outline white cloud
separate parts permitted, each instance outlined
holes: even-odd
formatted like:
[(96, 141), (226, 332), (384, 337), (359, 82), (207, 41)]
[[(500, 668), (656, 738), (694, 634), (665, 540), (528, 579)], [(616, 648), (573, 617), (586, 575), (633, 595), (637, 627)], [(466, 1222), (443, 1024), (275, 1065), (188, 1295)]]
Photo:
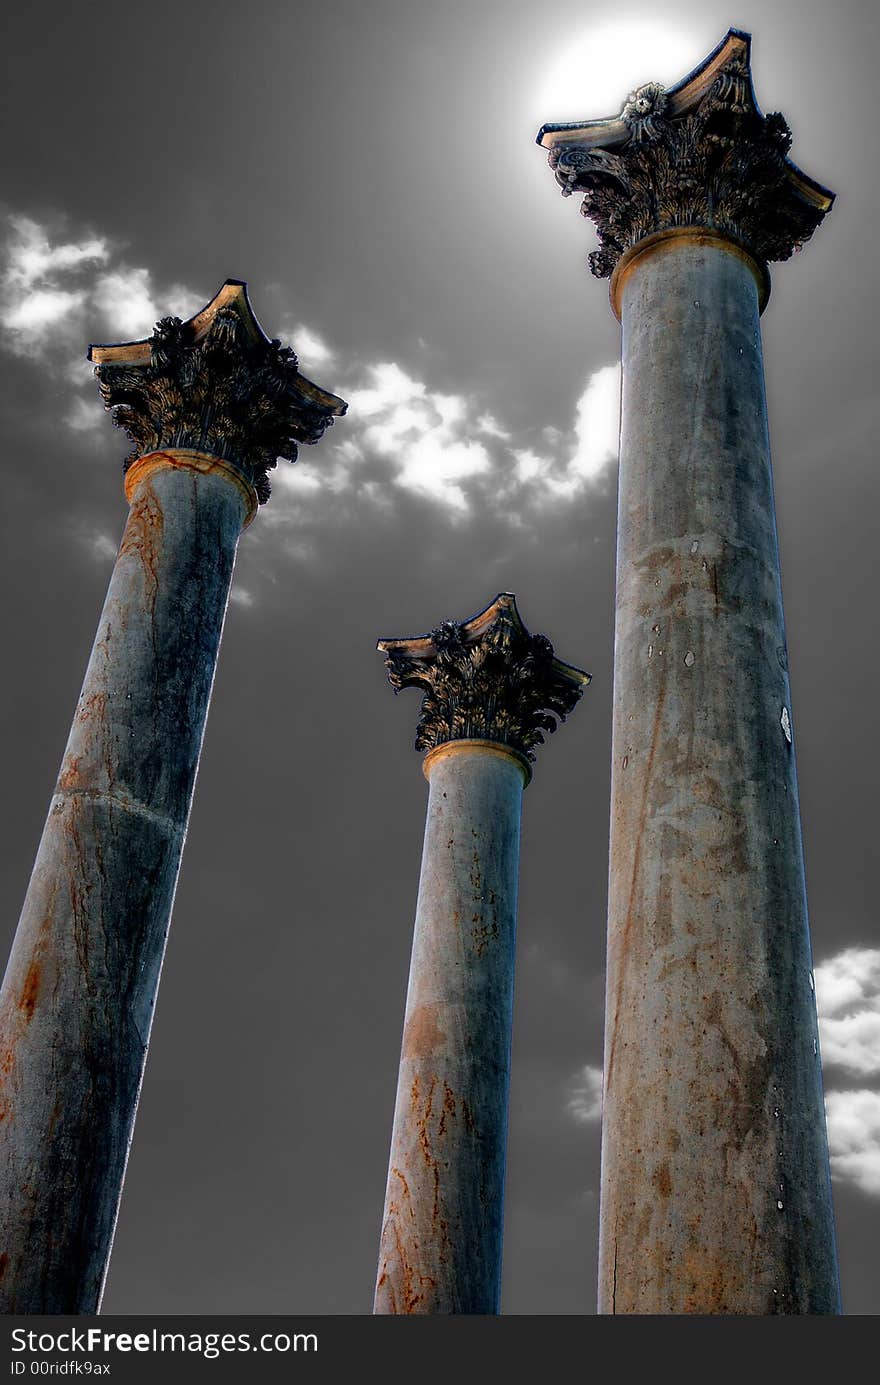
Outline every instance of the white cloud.
[(828, 1018), (820, 1022), (820, 1032), (823, 1062), (827, 1065), (838, 1065), (859, 1076), (880, 1075), (880, 1011), (876, 1008), (836, 1019)]
[(60, 366), (61, 372), (69, 384), (79, 387), (91, 386), (94, 390), (95, 383), (94, 376), (94, 365), (87, 359), (85, 349), (78, 355), (74, 355)]
[(868, 1194), (880, 1195), (880, 1092), (862, 1089), (851, 1091), (831, 1091), (826, 1094), (826, 1106), (832, 1174), (838, 1180), (853, 1183)]
[(65, 420), (68, 427), (78, 432), (93, 431), (105, 425), (107, 421), (107, 415), (97, 394), (94, 399), (76, 398)]
[(588, 1064), (584, 1067), (572, 1086), (566, 1109), (577, 1122), (586, 1123), (601, 1119), (602, 1111), (603, 1077), (602, 1069)]
[(305, 373), (308, 374), (308, 368), (325, 365), (335, 360), (335, 354), (321, 336), (302, 323), (289, 330), (285, 329), (284, 338), (290, 341), (300, 361), (301, 366), (306, 365)]
[(158, 297), (148, 268), (122, 266), (100, 276), (95, 283), (91, 298), (93, 305), (103, 316), (110, 339), (120, 341), (141, 339), (150, 335), (159, 319), (171, 314), (185, 320), (204, 306), (205, 298), (180, 283), (172, 285)]
[(42, 288), (27, 292), (16, 301), (9, 303), (2, 311), (2, 323), (13, 333), (21, 337), (33, 337), (41, 339), (48, 328), (54, 326), (70, 315), (85, 303), (85, 293), (52, 288)]
[(9, 247), (7, 267), (7, 282), (21, 292), (29, 290), (39, 281), (44, 281), (61, 271), (69, 271), (86, 263), (103, 262), (109, 257), (104, 239), (93, 238), (77, 243), (67, 243), (51, 246), (45, 229), (27, 217), (14, 216), (9, 219), (14, 235)]
[(103, 317), (111, 334), (118, 340), (136, 340), (149, 335), (160, 315), (151, 293), (150, 274), (146, 268), (118, 269), (99, 277), (93, 291), (93, 301)]
[(823, 1063), (827, 1066), (836, 1065), (860, 1076), (880, 1075), (880, 949), (851, 947), (817, 966), (814, 973)]
[(361, 388), (349, 392), (349, 406), (351, 414), (358, 418), (371, 418), (377, 415), (384, 415), (390, 410), (424, 396), (426, 392), (426, 386), (407, 375), (395, 362), (385, 362), (367, 368), (371, 383)]
[(319, 469), (310, 469), (300, 463), (292, 465), (285, 462), (279, 465), (278, 469), (272, 473), (271, 482), (274, 491), (279, 486), (283, 489), (301, 496), (315, 493), (323, 490), (322, 475)]
[(465, 396), (431, 391), (426, 384), (411, 377), (394, 362), (383, 362), (368, 368), (366, 385), (349, 392), (349, 418), (353, 424), (365, 419), (359, 442), (362, 451), (373, 451), (391, 460), (395, 468), (392, 481), (401, 487), (446, 505), (449, 509), (463, 514), (469, 509), (467, 492), (462, 483), (489, 472), (492, 464), (486, 446), (469, 435), (474, 429), (468, 426), (472, 407)]
[(408, 449), (397, 480), (400, 485), (463, 511), (468, 508), (467, 495), (458, 482), (488, 471), (490, 466), (488, 452), (480, 443), (471, 441), (452, 441), (446, 436), (445, 427), (440, 427), (426, 434), (413, 446)]
[(184, 320), (195, 315), (205, 304), (208, 300), (207, 294), (175, 281), (164, 290), (158, 298), (160, 316), (171, 315), (177, 316)]
[(479, 431), (489, 436), (495, 437), (504, 441), (509, 441), (511, 437), (510, 433), (502, 427), (491, 413), (484, 413), (477, 420), (477, 427)]
[(29, 354), (39, 348), (50, 335), (66, 327), (85, 306), (88, 291), (81, 282), (84, 269), (106, 262), (108, 253), (105, 241), (92, 237), (78, 242), (51, 243), (47, 231), (30, 218), (14, 216), (8, 219), (11, 233), (7, 243), (2, 281), (2, 306), (0, 320), (7, 333), (9, 346), (21, 354)]
[(163, 297), (157, 296), (149, 269), (113, 262), (118, 256), (106, 239), (92, 236), (76, 241), (55, 241), (48, 228), (24, 216), (9, 217), (0, 290), (0, 323), (5, 329), (6, 346), (21, 356), (43, 356), (48, 349), (68, 358), (66, 373), (70, 372), (74, 355), (83, 355), (87, 344), (98, 336), (117, 341), (145, 337), (165, 310), (186, 318), (199, 308), (205, 299), (180, 285), (173, 285)]
[(851, 947), (815, 966), (814, 976), (818, 1006), (822, 1015), (833, 1015), (849, 1011), (855, 1003), (863, 1001), (867, 995), (876, 994), (880, 988), (880, 949)]
[(83, 525), (74, 523), (72, 527), (72, 534), (76, 541), (88, 555), (91, 559), (102, 564), (115, 561), (118, 551), (118, 541), (102, 531), (87, 529)]
[[(564, 466), (553, 465), (552, 461), (535, 473), (540, 478), (547, 496), (563, 500), (571, 499), (597, 480), (618, 457), (620, 421), (620, 365), (615, 364), (599, 368), (590, 375), (585, 388), (576, 404), (574, 428), (574, 447), (565, 457)], [(543, 441), (564, 454), (565, 436), (552, 426), (543, 430)]]
[(89, 546), (94, 557), (101, 560), (109, 559), (115, 561), (118, 550), (118, 542), (106, 534), (99, 532), (91, 536)]
[(230, 591), (229, 600), (238, 605), (246, 608), (254, 605), (254, 597), (247, 589), (239, 585), (233, 585)]
[[(568, 427), (537, 425), (518, 435), (475, 394), (432, 388), (429, 382), (393, 360), (363, 365), (338, 357), (317, 330), (302, 323), (284, 328), (283, 335), (302, 356), (306, 373), (333, 360), (353, 386), (345, 390), (350, 406), (346, 419), (322, 446), (320, 464), (283, 468), (273, 476), (274, 487), (318, 521), (329, 496), (348, 496), (360, 502), (390, 507), (404, 491), (444, 508), (451, 520), (462, 521), (481, 505), (513, 525), (523, 525), (537, 506), (566, 503), (590, 488), (616, 455), (619, 414), (619, 367), (604, 366), (588, 377)], [(65, 405), (67, 426), (80, 433), (102, 426), (102, 410), (73, 395), (73, 386), (88, 383), (80, 359), (89, 340), (120, 341), (146, 337), (163, 314), (189, 317), (205, 300), (180, 284), (157, 287), (149, 268), (124, 263), (112, 243), (93, 235), (64, 240), (28, 217), (10, 219), (0, 316), (8, 347), (19, 354), (43, 359), (51, 350), (57, 375), (72, 387)]]
[(586, 388), (577, 403), (575, 428), (577, 446), (569, 465), (570, 474), (588, 481), (596, 478), (618, 455), (620, 423), (620, 365), (614, 364), (599, 369), (590, 376)]
[(521, 483), (526, 483), (538, 479), (544, 479), (551, 473), (553, 464), (551, 459), (545, 456), (541, 456), (530, 449), (513, 450), (513, 455), (517, 464), (517, 480)]
[[(527, 512), (536, 505), (563, 504), (590, 488), (616, 455), (619, 420), (619, 367), (602, 367), (588, 377), (569, 430), (549, 424), (539, 431), (537, 445), (519, 439), (472, 394), (438, 391), (393, 360), (362, 366), (345, 392), (350, 407), (337, 435), (333, 434), (317, 468), (305, 471), (285, 469), (278, 473), (278, 489), (289, 492), (301, 506), (325, 506), (327, 493), (342, 493), (388, 507), (399, 488), (441, 505), (456, 522), (468, 518), (478, 499), (513, 526), (523, 526)], [(385, 463), (385, 476), (376, 479), (375, 460)]]
[(581, 494), (601, 477), (618, 456), (620, 417), (620, 366), (616, 364), (599, 368), (589, 376), (585, 387), (576, 404), (573, 430), (567, 434), (554, 425), (545, 426), (540, 432), (541, 448), (510, 448), (516, 463), (516, 479), (522, 486), (530, 486), (536, 500), (565, 502)]
[[(850, 947), (816, 966), (814, 976), (823, 1064), (862, 1077), (880, 1077), (880, 949)], [(855, 1090), (828, 1090), (825, 1099), (832, 1173), (835, 1180), (853, 1183), (869, 1194), (880, 1196), (880, 1092), (864, 1088)]]

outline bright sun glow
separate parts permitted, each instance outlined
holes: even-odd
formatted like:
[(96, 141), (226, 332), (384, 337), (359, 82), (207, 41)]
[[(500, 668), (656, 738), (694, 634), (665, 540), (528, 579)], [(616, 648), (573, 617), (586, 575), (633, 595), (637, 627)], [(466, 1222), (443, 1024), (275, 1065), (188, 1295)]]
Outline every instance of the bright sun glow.
[(602, 118), (618, 114), (629, 92), (648, 81), (658, 81), (665, 86), (674, 85), (700, 62), (722, 37), (720, 33), (707, 41), (699, 32), (676, 29), (660, 19), (630, 19), (585, 29), (578, 38), (560, 43), (560, 56), (547, 71), (536, 93), (536, 116), (539, 124)]

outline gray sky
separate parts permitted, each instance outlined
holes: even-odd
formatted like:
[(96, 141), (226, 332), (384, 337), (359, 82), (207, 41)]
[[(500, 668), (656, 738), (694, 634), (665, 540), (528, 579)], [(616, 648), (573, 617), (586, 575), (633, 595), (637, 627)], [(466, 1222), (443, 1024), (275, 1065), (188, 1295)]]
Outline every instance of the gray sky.
[(598, 1144), (594, 1073), (601, 1061), (612, 639), (618, 325), (584, 262), (595, 232), (560, 195), (533, 136), (541, 122), (611, 114), (638, 82), (679, 79), (735, 25), (752, 31), (757, 99), (790, 119), (795, 162), (839, 194), (829, 219), (795, 261), (775, 267), (764, 336), (813, 936), (820, 999), (845, 1309), (875, 1313), (880, 1285), (880, 947), (874, 902), (877, 642), (872, 639), (877, 515), (874, 268), (877, 9), (871, 4), (669, 0), (665, 7), (522, 0), (177, 1), (127, 7), (51, 2), (10, 16), (2, 97), (13, 138), (3, 208), (2, 368), (7, 676), (2, 685), (5, 755), (3, 917), (11, 940), (125, 516), (120, 464), (128, 445), (101, 413), (84, 355), (88, 342), (142, 337), (165, 312), (188, 316), (229, 276), (245, 278), (263, 327), (295, 345), (304, 372), (350, 401), (349, 415), (273, 481), (274, 496), (242, 539), (105, 1301), (105, 1312), (368, 1312), (371, 1305), (426, 797), (414, 736), (418, 695), (391, 696), (374, 640), (417, 633), (480, 610), (501, 590), (514, 590), (524, 621), (595, 677), (580, 706), (540, 754), (524, 812), (504, 1286), (506, 1313), (592, 1313), (595, 1299)]

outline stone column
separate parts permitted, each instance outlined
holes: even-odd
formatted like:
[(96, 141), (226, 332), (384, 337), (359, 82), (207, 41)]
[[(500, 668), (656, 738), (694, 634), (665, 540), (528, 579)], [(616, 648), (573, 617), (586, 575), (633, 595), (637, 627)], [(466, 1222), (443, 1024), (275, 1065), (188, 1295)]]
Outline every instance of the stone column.
[(188, 323), (166, 318), (149, 341), (90, 350), (105, 402), (136, 445), (127, 463), (125, 487), (130, 510), (0, 996), (0, 1223), (0, 1312), (33, 1314), (94, 1313), (99, 1306), (131, 1137), (165, 944), (239, 535), (268, 494), (266, 472), (278, 455), (295, 456), (294, 437), (311, 443), (344, 405), (299, 376), (293, 353), (264, 338), (241, 285), (230, 280), (206, 308)]
[(415, 685), (425, 691), (415, 748), (428, 751), (423, 766), (430, 788), (374, 1307), (376, 1314), (496, 1314), (499, 1310), (521, 802), (536, 744), (575, 706), (590, 676), (555, 659), (550, 641), (525, 631), (512, 595), (504, 593), (483, 612), (462, 624), (446, 623), (426, 637), (379, 641), (394, 690)]
[(830, 207), (833, 196), (787, 161), (790, 133), (781, 115), (761, 116), (752, 90), (748, 36), (732, 31), (703, 64), (670, 91), (651, 83), (631, 94), (619, 118), (581, 125), (545, 126), (540, 135), (564, 192), (584, 191), (583, 212), (597, 221), (601, 248), (589, 258), (595, 275), (611, 278), (612, 306), (622, 322), (623, 398), (620, 463), (599, 1285), (601, 1313), (838, 1313), (839, 1293), (808, 923), (759, 322), (770, 289), (766, 260), (786, 258), (807, 239)]

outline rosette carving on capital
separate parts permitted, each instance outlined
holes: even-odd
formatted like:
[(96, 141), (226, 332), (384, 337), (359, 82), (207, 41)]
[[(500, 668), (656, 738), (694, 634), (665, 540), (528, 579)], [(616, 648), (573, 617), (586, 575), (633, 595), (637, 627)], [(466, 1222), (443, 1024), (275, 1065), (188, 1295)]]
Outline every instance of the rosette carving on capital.
[(557, 659), (551, 642), (542, 635), (530, 634), (521, 621), (512, 593), (501, 593), (486, 610), (464, 622), (444, 622), (428, 635), (406, 639), (378, 641), (394, 693), (406, 687), (419, 687), (424, 693), (414, 746), (421, 751), (458, 739), (482, 739), (509, 746), (534, 761), (534, 748), (565, 719), (580, 698), (591, 676)]
[(600, 248), (589, 256), (590, 269), (598, 277), (609, 277), (624, 252), (649, 235), (678, 227), (704, 227), (731, 237), (762, 261), (786, 260), (810, 238), (833, 202), (833, 194), (803, 174), (788, 158), (792, 137), (786, 120), (779, 112), (763, 116), (754, 97), (749, 60), (749, 37), (732, 30), (715, 52), (678, 85), (667, 90), (652, 81), (631, 92), (617, 117), (576, 124), (545, 125), (538, 136), (564, 196), (583, 192), (582, 213), (596, 224)]
[(667, 100), (665, 89), (657, 82), (650, 82), (638, 88), (629, 95), (621, 111), (621, 118), (630, 127), (632, 140), (637, 143), (658, 137), (662, 129), (657, 123), (666, 108)]

